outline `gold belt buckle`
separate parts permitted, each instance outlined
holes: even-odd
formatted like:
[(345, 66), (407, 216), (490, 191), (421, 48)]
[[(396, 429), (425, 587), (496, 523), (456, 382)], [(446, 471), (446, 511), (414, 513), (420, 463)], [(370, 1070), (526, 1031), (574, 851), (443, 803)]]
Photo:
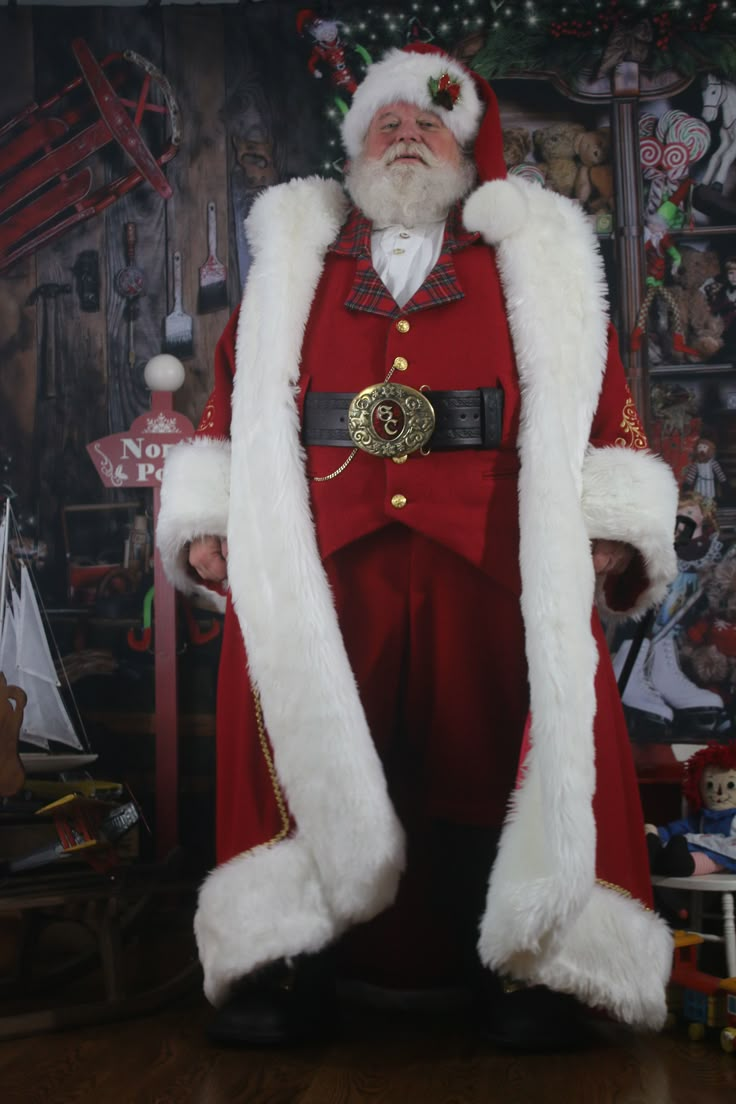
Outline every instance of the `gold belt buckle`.
[(413, 453), (427, 444), (435, 429), (435, 412), (430, 402), (423, 393), (405, 385), (387, 382), (372, 385), (364, 389), (353, 398), (348, 409), (348, 431), (355, 446), (375, 456), (386, 458), (399, 457)]

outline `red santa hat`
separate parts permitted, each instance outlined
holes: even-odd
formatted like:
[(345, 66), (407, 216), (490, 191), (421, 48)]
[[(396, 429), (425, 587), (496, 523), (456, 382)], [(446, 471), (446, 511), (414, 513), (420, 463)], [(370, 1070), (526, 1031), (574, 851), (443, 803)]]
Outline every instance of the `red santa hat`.
[(296, 21), (297, 30), (300, 35), (304, 34), (306, 28), (313, 23), (317, 21), (318, 18), (315, 11), (311, 9), (301, 9), (297, 12)]
[(401, 101), (411, 103), (440, 116), (462, 147), (475, 140), (474, 155), (481, 181), (506, 177), (500, 119), (495, 95), (485, 80), (467, 69), (456, 59), (435, 47), (424, 43), (415, 43), (388, 52), (381, 60), (371, 65), (356, 92), (342, 125), (343, 142), (348, 156), (352, 158), (359, 156), (372, 119), (379, 108)]

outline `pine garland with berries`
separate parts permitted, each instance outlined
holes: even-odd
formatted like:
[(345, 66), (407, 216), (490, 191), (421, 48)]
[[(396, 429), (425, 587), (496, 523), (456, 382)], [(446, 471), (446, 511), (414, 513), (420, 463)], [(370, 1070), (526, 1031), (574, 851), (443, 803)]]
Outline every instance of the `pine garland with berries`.
[(491, 4), (493, 15), (484, 45), (473, 59), (473, 67), (488, 79), (526, 71), (552, 71), (572, 81), (583, 73), (610, 72), (608, 61), (635, 60), (650, 74), (673, 70), (686, 77), (709, 68), (726, 77), (736, 77), (736, 0), (568, 0), (563, 4), (541, 0), (505, 0)]

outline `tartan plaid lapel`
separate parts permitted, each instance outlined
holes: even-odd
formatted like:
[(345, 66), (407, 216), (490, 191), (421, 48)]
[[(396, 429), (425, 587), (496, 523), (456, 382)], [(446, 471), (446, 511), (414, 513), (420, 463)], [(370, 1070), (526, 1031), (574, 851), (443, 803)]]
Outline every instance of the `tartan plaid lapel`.
[(350, 309), (394, 317), (460, 299), (464, 294), (456, 274), (452, 254), (479, 241), (480, 234), (467, 232), (462, 224), (460, 205), (455, 205), (448, 215), (442, 249), (439, 259), (422, 286), (401, 310), (374, 269), (371, 258), (371, 223), (357, 208), (352, 209), (339, 236), (329, 248), (330, 252), (343, 256), (353, 256), (357, 258), (354, 283), (344, 305)]

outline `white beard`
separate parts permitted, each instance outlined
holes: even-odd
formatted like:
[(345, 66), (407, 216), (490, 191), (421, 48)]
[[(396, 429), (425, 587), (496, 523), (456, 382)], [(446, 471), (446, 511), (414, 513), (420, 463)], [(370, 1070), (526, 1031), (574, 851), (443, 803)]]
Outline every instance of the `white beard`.
[(352, 164), (345, 181), (347, 190), (352, 200), (370, 221), (380, 226), (399, 224), (410, 227), (420, 222), (434, 222), (445, 218), (451, 206), (468, 194), (475, 180), (476, 168), (470, 159), (464, 157), (457, 166), (436, 159), (426, 150), (420, 154), (425, 164), (391, 163), (403, 153), (402, 144), (393, 148), (381, 159), (369, 159), (362, 155)]

